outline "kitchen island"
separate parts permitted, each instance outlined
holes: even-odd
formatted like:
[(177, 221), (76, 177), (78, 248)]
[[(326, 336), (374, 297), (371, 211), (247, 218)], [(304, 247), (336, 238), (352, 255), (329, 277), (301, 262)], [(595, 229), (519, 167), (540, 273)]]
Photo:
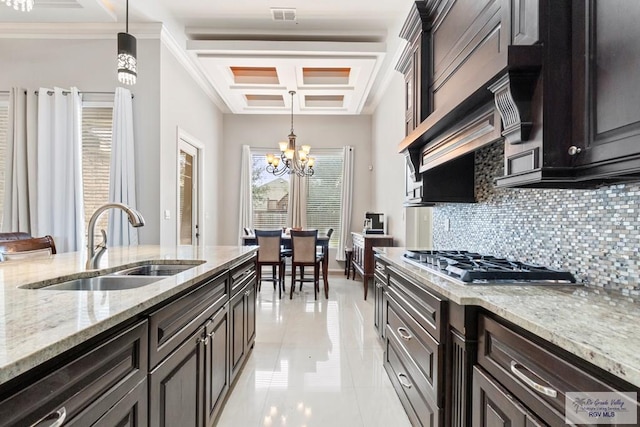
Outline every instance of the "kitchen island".
[[(489, 425), (493, 411), (499, 411), (501, 420), (517, 423), (515, 419), (507, 420), (506, 406), (510, 406), (523, 424), (528, 422), (553, 425), (563, 421), (566, 392), (638, 392), (640, 387), (640, 337), (637, 333), (640, 316), (640, 300), (595, 287), (564, 285), (531, 285), (461, 284), (445, 276), (420, 267), (404, 258), (404, 248), (377, 248), (376, 283), (376, 324), (385, 343), (385, 367), (393, 382), (396, 376), (401, 379), (393, 384), (406, 407), (421, 408), (408, 415), (415, 421), (438, 420), (426, 425), (478, 426)], [(426, 379), (425, 384), (432, 384), (430, 392), (416, 395), (411, 384), (419, 384)]]
[[(116, 345), (111, 342), (132, 334), (137, 338), (130, 340), (136, 347), (115, 363), (115, 372), (131, 361), (131, 369), (121, 378), (121, 382), (135, 374), (144, 384), (134, 384), (145, 396), (147, 371), (151, 384), (155, 372), (166, 368), (174, 353), (179, 354), (185, 342), (197, 344), (198, 379), (206, 370), (204, 364), (206, 348), (214, 348), (214, 333), (207, 328), (224, 323), (224, 332), (217, 335), (216, 348), (221, 349), (222, 359), (231, 359), (232, 365), (222, 375), (221, 390), (228, 390), (230, 383), (237, 375), (255, 338), (255, 313), (250, 302), (255, 300), (255, 253), (258, 247), (208, 247), (203, 249), (150, 246), (111, 247), (100, 262), (99, 273), (111, 273), (123, 268), (146, 264), (152, 260), (160, 263), (187, 264), (191, 268), (172, 276), (163, 277), (151, 284), (126, 290), (92, 291), (47, 290), (43, 285), (57, 281), (59, 277), (71, 278), (99, 274), (85, 271), (86, 256), (82, 253), (65, 253), (39, 259), (3, 262), (0, 266), (0, 390), (5, 402), (28, 386), (55, 377), (58, 367), (68, 378), (70, 372), (77, 374), (81, 366), (92, 364), (74, 360), (92, 352), (107, 357), (101, 346)], [(71, 416), (87, 412), (95, 402), (89, 402), (84, 406), (76, 402)], [(199, 420), (203, 417), (208, 421), (219, 411), (222, 398), (208, 419), (199, 402), (199, 413), (192, 416)], [(145, 423), (147, 410), (137, 407), (136, 413)], [(149, 406), (154, 408), (154, 398), (150, 393)], [(154, 411), (164, 417), (162, 409), (156, 407)], [(19, 412), (20, 408), (13, 406), (11, 412)], [(54, 382), (59, 386), (65, 382), (58, 379)], [(222, 313), (224, 322), (216, 323)], [(234, 342), (236, 329), (240, 338)], [(94, 387), (100, 382), (93, 378)], [(0, 403), (0, 415), (4, 411)]]

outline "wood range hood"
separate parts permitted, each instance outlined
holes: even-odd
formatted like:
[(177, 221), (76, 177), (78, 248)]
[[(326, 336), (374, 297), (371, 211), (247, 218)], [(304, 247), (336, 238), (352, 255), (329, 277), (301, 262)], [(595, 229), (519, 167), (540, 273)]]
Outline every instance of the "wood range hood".
[[(501, 139), (520, 154), (530, 141), (553, 135), (571, 135), (571, 2), (547, 0), (428, 0), (415, 2), (400, 35), (409, 42), (396, 68), (405, 75), (406, 103), (406, 137), (399, 143), (398, 151), (406, 156), (410, 179), (420, 184), (420, 190), (409, 195), (407, 204), (429, 204), (441, 202), (475, 202), (474, 152), (484, 146)], [(513, 167), (539, 162), (534, 156), (542, 155), (537, 151), (515, 157)], [(507, 161), (505, 167), (512, 167)]]

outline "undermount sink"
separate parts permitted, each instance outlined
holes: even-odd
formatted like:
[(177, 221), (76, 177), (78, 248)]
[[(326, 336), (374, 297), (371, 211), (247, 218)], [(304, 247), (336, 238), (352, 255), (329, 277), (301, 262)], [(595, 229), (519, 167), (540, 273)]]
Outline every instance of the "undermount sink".
[(105, 291), (131, 289), (140, 287), (161, 280), (155, 277), (135, 276), (100, 276), (88, 278), (84, 278), (67, 281), (53, 285), (43, 287), (40, 289), (53, 290), (71, 290), (94, 291)]
[(123, 266), (120, 270), (104, 272), (95, 276), (95, 271), (91, 277), (80, 277), (70, 278), (73, 276), (60, 277), (47, 282), (34, 283), (20, 286), (24, 289), (33, 289), (65, 291), (112, 291), (138, 288), (161, 280), (166, 277), (178, 274), (195, 267), (205, 262), (200, 260), (177, 260), (173, 261), (162, 260), (158, 261), (148, 261), (144, 264), (133, 266)]
[(112, 274), (119, 276), (171, 276), (192, 268), (196, 265), (172, 264), (149, 264), (145, 265), (137, 266), (118, 271)]

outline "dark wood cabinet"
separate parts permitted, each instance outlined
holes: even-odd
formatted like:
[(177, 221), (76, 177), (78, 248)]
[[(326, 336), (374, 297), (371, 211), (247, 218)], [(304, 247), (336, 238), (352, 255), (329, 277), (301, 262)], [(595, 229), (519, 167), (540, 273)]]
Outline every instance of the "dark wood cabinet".
[(63, 425), (70, 427), (82, 427), (91, 425), (93, 427), (144, 427), (148, 426), (148, 416), (147, 383), (146, 379), (141, 382), (123, 398), (106, 412), (96, 423), (91, 424), (81, 416), (74, 418), (71, 422)]
[(473, 407), (472, 412), (473, 416), (472, 427), (541, 427), (545, 425), (529, 412), (503, 388), (488, 376), (480, 369), (476, 367), (473, 370)]
[(190, 336), (168, 357), (149, 373), (149, 393), (150, 397), (149, 406), (149, 420), (151, 426), (170, 426), (199, 427), (203, 425), (204, 411), (202, 407), (203, 397), (204, 342), (205, 338), (202, 326)]
[(384, 367), (412, 423), (421, 426), (442, 426), (444, 422), (444, 402), (445, 344), (443, 340), (446, 320), (446, 300), (430, 292), (393, 266), (387, 264), (386, 269), (388, 276), (387, 290), (383, 298), (383, 312), (380, 317), (385, 320), (384, 344), (385, 342)]
[[(29, 384), (21, 380), (16, 384), (17, 390), (11, 394), (1, 397), (0, 408), (0, 426), (21, 426), (38, 424), (39, 420), (48, 419), (50, 423), (59, 418), (65, 417), (68, 423), (79, 425), (94, 425), (119, 401), (125, 397), (145, 379), (147, 370), (147, 338), (148, 324), (146, 320), (119, 330), (101, 342), (84, 349), (79, 355), (64, 356), (52, 364), (52, 370)], [(146, 400), (137, 399), (136, 410), (147, 412)]]
[(230, 326), (230, 381), (233, 382), (236, 377), (246, 358), (247, 354), (252, 347), (255, 340), (256, 304), (256, 281), (255, 268), (248, 270), (251, 274), (244, 274), (235, 289), (235, 295), (232, 295), (229, 306)]
[(393, 246), (393, 236), (387, 235), (352, 233), (353, 253), (352, 261), (354, 269), (359, 275), (363, 277), (364, 299), (366, 300), (368, 292), (369, 281), (373, 280), (374, 275), (375, 263), (373, 247), (389, 247)]
[[(498, 318), (483, 314), (478, 317), (478, 354), (477, 361), (488, 380), (499, 384), (520, 405), (533, 414), (545, 425), (564, 425), (567, 393), (579, 391), (586, 392), (640, 392), (638, 388), (625, 383), (598, 368), (591, 366), (575, 356), (564, 353), (550, 344)], [(486, 410), (481, 406), (474, 406), (474, 420), (478, 420), (478, 412)], [(474, 400), (485, 382), (481, 382), (479, 387), (474, 384)], [(613, 422), (606, 425), (621, 425)], [(487, 397), (495, 394), (487, 392)]]
[(375, 260), (374, 285), (374, 327), (376, 330), (379, 337), (384, 339), (385, 333), (386, 318), (385, 313), (385, 306), (386, 290), (388, 283), (388, 276), (386, 272), (386, 263), (378, 259)]
[(640, 110), (638, 106), (640, 98), (640, 76), (637, 71), (640, 64), (640, 28), (637, 24), (640, 19), (640, 3), (621, 0), (585, 0), (574, 2), (573, 39), (574, 112), (573, 147), (576, 179), (621, 179), (640, 178)]
[(209, 321), (205, 325), (205, 335), (208, 340), (205, 350), (204, 380), (205, 422), (205, 426), (210, 427), (212, 426), (219, 413), (230, 386), (229, 380), (230, 366), (228, 347), (229, 332), (229, 313), (226, 307), (220, 311)]

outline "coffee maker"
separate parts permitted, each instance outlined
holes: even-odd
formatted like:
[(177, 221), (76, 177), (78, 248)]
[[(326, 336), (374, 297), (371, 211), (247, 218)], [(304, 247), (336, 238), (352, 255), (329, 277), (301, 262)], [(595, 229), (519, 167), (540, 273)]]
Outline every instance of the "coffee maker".
[(365, 215), (363, 234), (385, 234), (386, 228), (384, 214), (380, 213), (366, 212)]

